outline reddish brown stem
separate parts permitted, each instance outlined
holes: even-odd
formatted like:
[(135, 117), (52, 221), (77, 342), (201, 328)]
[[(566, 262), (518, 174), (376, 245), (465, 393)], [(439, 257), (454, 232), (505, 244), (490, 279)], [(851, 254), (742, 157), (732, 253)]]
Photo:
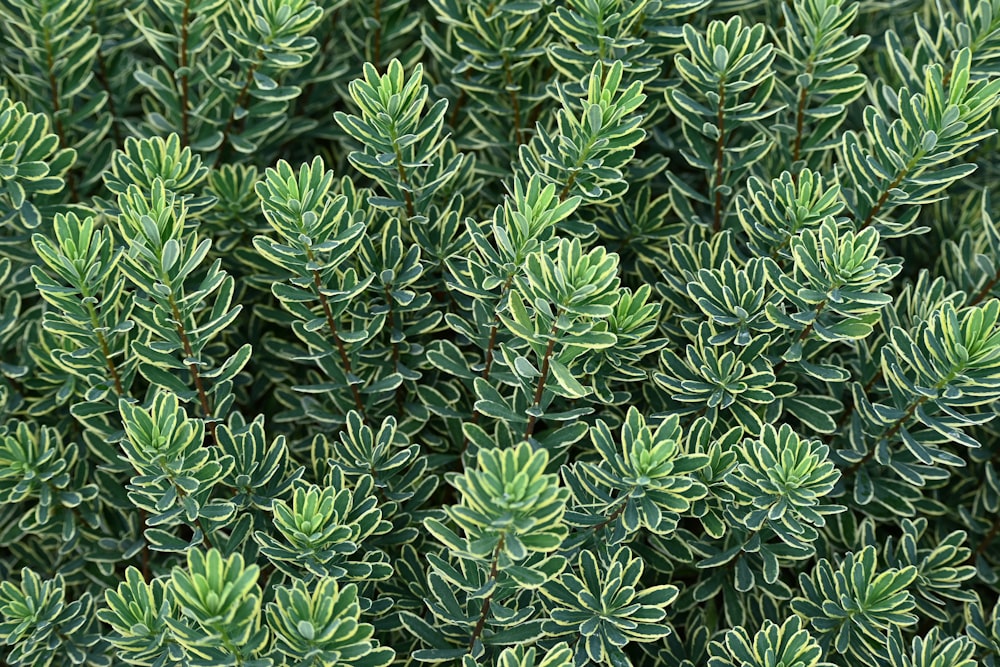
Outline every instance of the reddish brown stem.
[(187, 70), (189, 63), (188, 53), (190, 8), (190, 0), (185, 0), (181, 17), (179, 50), (178, 59), (179, 67), (184, 70), (180, 78), (181, 128), (181, 144), (185, 147), (189, 145), (190, 139), (189, 116), (190, 94)]
[(717, 233), (721, 231), (723, 212), (722, 194), (720, 188), (722, 184), (724, 172), (725, 124), (725, 80), (721, 79), (718, 86), (719, 104), (717, 115), (717, 123), (718, 135), (716, 143), (714, 194), (714, 209), (713, 232)]
[(319, 271), (314, 270), (313, 275), (315, 288), (325, 316), (327, 324), (338, 350), (345, 373), (354, 399), (355, 405), (364, 422), (367, 422), (367, 416), (359, 389), (351, 380), (353, 373), (352, 366), (334, 319), (327, 297), (322, 292), (322, 284)]
[(571, 174), (559, 196), (559, 201), (562, 202), (568, 197), (571, 191), (572, 187), (575, 183), (576, 178), (576, 174), (575, 172)]
[[(400, 361), (400, 355), (398, 343), (394, 342), (394, 332), (396, 325), (396, 319), (390, 287), (386, 284), (384, 291), (388, 310), (387, 317), (390, 328), (390, 334), (391, 356), (393, 364), (393, 371), (398, 372)], [(405, 386), (401, 383), (397, 388), (395, 394), (397, 410), (401, 416), (403, 413), (405, 394)], [(402, 330), (402, 323), (400, 320), (399, 329)]]
[[(534, 394), (532, 407), (536, 408), (540, 406), (550, 368), (550, 363), (551, 359), (557, 339), (557, 323), (561, 313), (557, 313), (550, 332), (550, 338), (545, 353), (543, 357), (539, 380)], [(523, 437), (524, 440), (529, 439), (533, 432), (537, 419), (535, 415), (530, 415)]]
[(143, 541), (143, 545), (141, 553), (141, 570), (144, 581), (148, 583), (152, 580), (148, 542), (145, 540), (144, 529), (148, 516), (146, 510), (140, 508), (139, 513), (140, 526), (139, 529), (140, 537)]
[[(111, 127), (116, 149), (122, 145), (122, 140), (118, 122), (118, 116), (114, 96), (107, 73), (106, 61), (100, 48), (96, 51), (97, 70), (96, 75), (99, 82), (106, 92), (108, 101), (108, 111), (112, 117)], [(98, 32), (95, 21), (94, 28), (94, 33)]]
[(381, 10), (382, 0), (374, 0), (373, 5), (373, 18), (376, 25), (373, 37), (373, 63), (377, 70), (381, 59), (382, 39)]
[(505, 52), (503, 60), (505, 79), (511, 103), (513, 115), (514, 133), (515, 141), (516, 145), (521, 145), (523, 141), (521, 126), (521, 111), (519, 98), (514, 88), (513, 77), (508, 56)]
[[(214, 440), (215, 434), (215, 424), (210, 404), (197, 364), (189, 362), (188, 367), (198, 395), (207, 427)], [(195, 355), (184, 325), (181, 312), (172, 294), (169, 298), (169, 302), (175, 322), (176, 330), (182, 343), (183, 350), (186, 358), (193, 359)]]
[(408, 217), (411, 218), (415, 216), (415, 209), (411, 194), (409, 190), (410, 185), (407, 172), (403, 163), (403, 157), (400, 148), (394, 142), (396, 157), (397, 172), (400, 178), (400, 182), (404, 185), (403, 192), (406, 209)]
[(97, 332), (97, 337), (103, 353), (107, 366), (115, 387), (116, 395), (121, 396), (124, 394), (123, 387), (118, 370), (112, 358), (111, 352), (105, 336), (101, 332)]
[(596, 531), (599, 530), (612, 523), (623, 513), (628, 503), (628, 496), (626, 495), (620, 504), (605, 520), (595, 525), (592, 529)]
[(983, 285), (982, 289), (975, 295), (968, 305), (971, 306), (977, 305), (989, 296), (992, 290), (1000, 279), (1000, 273), (997, 273)]
[(874, 222), (875, 218), (887, 202), (892, 190), (896, 188), (903, 181), (910, 169), (904, 169), (889, 185), (882, 193), (876, 203), (867, 215), (860, 226), (858, 231), (864, 230)]
[[(929, 399), (925, 396), (923, 396), (908, 407), (903, 416), (901, 416), (885, 434), (883, 438), (887, 440), (895, 436), (921, 405)], [(876, 449), (872, 448), (863, 458), (849, 467), (844, 473), (844, 478), (853, 475), (862, 465), (870, 460), (874, 456)]]
[(974, 560), (985, 554), (986, 551), (994, 539), (1000, 532), (1000, 515), (994, 521), (989, 531), (984, 536), (974, 553)]
[[(53, 124), (59, 140), (60, 147), (64, 149), (68, 148), (68, 143), (60, 115), (61, 107), (58, 84), (54, 70), (54, 57), (48, 28), (45, 28), (44, 33), (48, 79), (53, 110)], [(80, 201), (71, 167), (66, 173), (66, 184), (69, 190), (72, 201)]]
[[(799, 95), (796, 116), (796, 135), (793, 143), (792, 158), (793, 165), (801, 158), (801, 148), (804, 126), (805, 111), (807, 99), (807, 92), (806, 88), (802, 88)], [(793, 178), (797, 179), (798, 175), (798, 169), (793, 173)]]
[[(493, 595), (492, 591), (483, 601), (480, 612), (479, 618), (475, 626), (467, 650), (472, 651), (476, 641), (482, 635), (489, 612)], [(499, 556), (502, 550), (504, 543), (504, 537), (502, 534), (494, 551), (490, 569), (490, 580), (495, 581), (498, 575), (498, 566)]]
[[(484, 359), (484, 367), (481, 376), (485, 381), (489, 379), (494, 359), (494, 353), (498, 332), (500, 320), (500, 315), (498, 310), (494, 315)], [(511, 286), (514, 276), (510, 275), (505, 282), (501, 291), (500, 300), (502, 302)], [(471, 420), (471, 424), (477, 424), (481, 416), (480, 412), (474, 408)], [(466, 437), (463, 444), (463, 452), (468, 449), (469, 441)]]
[(235, 121), (237, 110), (245, 105), (253, 79), (255, 73), (260, 64), (262, 54), (258, 51), (256, 61), (252, 63), (248, 69), (246, 79), (241, 89), (238, 94), (223, 130), (222, 137), (216, 157), (215, 163), (216, 167), (220, 162)]
[[(801, 343), (807, 339), (814, 329), (815, 323), (822, 312), (825, 308), (826, 304), (826, 300), (822, 300), (818, 305), (814, 313), (813, 321), (803, 329), (793, 345), (796, 343)], [(787, 360), (783, 359), (773, 367), (773, 373), (776, 377), (787, 364)]]
[[(487, 347), (485, 357), (484, 369), (482, 375), (483, 379), (489, 380), (490, 374), (494, 359), (494, 352), (500, 320), (500, 315), (498, 310), (494, 316)], [(501, 303), (510, 289), (514, 277), (512, 273), (506, 280), (502, 288), (500, 296)]]

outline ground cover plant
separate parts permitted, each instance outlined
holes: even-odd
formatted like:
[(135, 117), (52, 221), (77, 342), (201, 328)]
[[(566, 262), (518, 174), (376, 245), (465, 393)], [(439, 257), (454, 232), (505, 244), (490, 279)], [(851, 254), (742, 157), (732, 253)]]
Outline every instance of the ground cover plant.
[(994, 422), (1000, 391), (1000, 206), (989, 194), (999, 175), (1000, 0), (0, 0), (0, 665), (191, 666), (352, 665), (768, 667), (1000, 667), (1000, 435)]

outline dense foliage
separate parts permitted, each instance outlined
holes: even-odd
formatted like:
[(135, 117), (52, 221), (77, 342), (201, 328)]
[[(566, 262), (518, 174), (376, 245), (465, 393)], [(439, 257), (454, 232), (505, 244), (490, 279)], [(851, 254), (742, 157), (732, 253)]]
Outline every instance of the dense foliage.
[(673, 667), (1000, 667), (1000, 302), (1000, 210), (988, 193), (999, 172), (1000, 0), (0, 0), (0, 662), (7, 665), (304, 666), (438, 663), (466, 667), (658, 666)]

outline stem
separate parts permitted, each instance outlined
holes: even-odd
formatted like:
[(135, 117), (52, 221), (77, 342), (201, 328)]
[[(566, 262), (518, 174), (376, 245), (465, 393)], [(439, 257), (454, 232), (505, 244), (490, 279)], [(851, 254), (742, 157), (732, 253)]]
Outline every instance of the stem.
[(102, 332), (97, 332), (97, 337), (103, 353), (107, 366), (115, 387), (116, 394), (122, 396), (124, 393), (119, 373), (112, 359), (110, 348), (105, 337)]
[(190, 138), (189, 117), (188, 111), (190, 99), (189, 88), (189, 80), (186, 70), (188, 66), (188, 52), (190, 9), (190, 0), (185, 0), (181, 17), (179, 53), (178, 58), (179, 67), (185, 71), (180, 78), (181, 126), (182, 124), (181, 141), (182, 148), (188, 146)]
[(115, 384), (115, 393), (121, 396), (125, 396), (125, 391), (122, 387), (122, 382), (121, 377), (118, 373), (118, 368), (111, 356), (111, 348), (108, 344), (108, 339), (104, 337), (104, 332), (98, 330), (97, 315), (94, 311), (94, 305), (89, 303), (87, 305), (90, 312), (90, 323), (94, 328), (97, 337), (97, 341), (101, 347), (101, 352), (104, 356), (104, 362), (108, 368), (108, 372)]
[[(196, 517), (193, 522), (193, 525), (202, 531), (202, 544), (207, 549), (215, 548), (208, 536), (208, 532), (204, 528), (200, 520), (200, 517)], [(167, 478), (171, 485), (175, 488), (178, 498), (183, 498), (189, 495), (182, 487), (176, 484), (172, 475), (172, 474), (163, 468), (161, 462), (160, 467), (161, 472), (166, 473)]]
[(859, 232), (873, 224), (875, 218), (884, 206), (888, 199), (892, 190), (896, 188), (901, 183), (917, 164), (922, 154), (919, 153), (913, 157), (890, 184), (884, 189), (876, 203), (867, 215), (858, 229)]
[[(557, 323), (562, 312), (557, 312), (549, 335), (550, 337), (542, 362), (541, 373), (534, 395), (532, 407), (537, 408), (541, 402), (550, 367), (550, 362), (557, 340), (556, 336), (557, 332)], [(533, 432), (537, 419), (535, 415), (530, 415), (523, 437), (524, 440), (529, 439)]]
[[(59, 141), (60, 147), (64, 149), (69, 147), (60, 115), (61, 107), (58, 84), (54, 71), (54, 59), (49, 29), (44, 27), (44, 42), (46, 54), (47, 72), (53, 110), (53, 122)], [(66, 172), (66, 183), (73, 201), (78, 201), (79, 197), (71, 167)]]
[[(494, 359), (494, 353), (498, 332), (500, 320), (500, 315), (498, 309), (494, 315), (484, 359), (484, 368), (481, 377), (485, 380), (489, 380), (490, 375)], [(501, 303), (509, 291), (514, 277), (513, 273), (507, 279), (502, 288), (499, 301)], [(477, 424), (482, 414), (474, 407), (471, 419), (471, 424)], [(468, 450), (469, 438), (464, 438), (462, 449), (463, 453)]]
[[(852, 394), (848, 393), (847, 397), (850, 401), (846, 406), (844, 411), (837, 422), (834, 432), (828, 435), (825, 444), (830, 445), (838, 434), (841, 432), (850, 419), (856, 408), (856, 403), (853, 401)], [(866, 395), (870, 392), (876, 383), (882, 379), (884, 373), (880, 368), (863, 389), (863, 393)]]
[[(793, 143), (792, 158), (793, 165), (800, 159), (802, 138), (804, 130), (804, 121), (807, 98), (807, 92), (806, 88), (802, 88), (799, 95), (796, 116), (796, 135)], [(797, 179), (798, 174), (797, 169), (792, 177)], [(812, 70), (811, 65), (807, 69), (807, 73)]]
[[(100, 328), (95, 307), (90, 301), (86, 302), (91, 324), (97, 337), (109, 372), (114, 384), (117, 397), (123, 397), (125, 394), (118, 370), (113, 360), (111, 351), (106, 338)], [(139, 508), (139, 515), (140, 524), (139, 529), (140, 537), (143, 541), (141, 556), (141, 570), (144, 580), (148, 583), (151, 579), (149, 544), (145, 537), (143, 528), (146, 524), (147, 518), (146, 510)], [(90, 297), (89, 290), (81, 290), (84, 297)]]
[(503, 58), (503, 66), (508, 92), (510, 98), (513, 114), (514, 133), (516, 145), (520, 145), (524, 143), (521, 129), (521, 112), (519, 98), (514, 88), (512, 72), (510, 66), (508, 54), (505, 52)]
[[(106, 338), (101, 330), (94, 305), (88, 301), (86, 303), (91, 325), (94, 330), (105, 360), (106, 365), (115, 387), (117, 396), (123, 396), (124, 392), (119, 373), (113, 360), (111, 350)], [(83, 297), (91, 297), (87, 290), (82, 290)]]
[(542, 105), (537, 103), (531, 108), (524, 130), (529, 131), (534, 130), (542, 112)]
[(713, 232), (717, 233), (721, 230), (723, 211), (722, 194), (720, 188), (722, 184), (724, 168), (725, 122), (725, 78), (719, 80), (718, 88), (719, 106), (717, 113), (717, 126), (719, 133), (716, 143), (715, 170), (715, 177), (714, 186), (715, 194), (714, 211)]
[[(883, 438), (888, 440), (894, 436), (912, 416), (917, 408), (927, 401), (929, 397), (923, 396), (912, 403), (907, 409), (903, 416), (899, 418), (885, 434)], [(844, 477), (853, 475), (862, 465), (870, 460), (874, 456), (876, 449), (872, 448), (863, 458), (849, 467), (844, 473)]]
[[(475, 626), (467, 649), (471, 652), (475, 644), (476, 640), (480, 637), (485, 625), (490, 608), (493, 593), (491, 592), (483, 601), (479, 618)], [(501, 535), (499, 542), (494, 550), (490, 570), (490, 581), (495, 582), (498, 574), (498, 560), (504, 544), (505, 536)]]
[[(500, 315), (499, 310), (495, 313), (493, 322), (491, 327), (489, 339), (485, 355), (484, 369), (482, 374), (483, 380), (488, 380), (494, 360), (494, 352), (500, 320)], [(508, 277), (503, 286), (501, 291), (500, 298), (501, 303), (509, 291), (514, 277), (513, 274)]]
[(1000, 516), (995, 518), (989, 531), (987, 532), (974, 553), (973, 561), (979, 557), (983, 556), (993, 540), (1000, 532)]
[[(807, 87), (800, 88), (797, 106), (796, 117), (796, 135), (793, 143), (792, 160), (793, 164), (799, 160), (801, 156), (801, 147), (804, 130), (805, 115), (808, 93)], [(815, 53), (811, 52), (807, 58), (804, 73), (811, 76), (814, 70), (814, 59)], [(797, 169), (793, 174), (793, 181), (797, 181), (798, 175)], [(782, 12), (782, 21), (785, 15)]]
[[(824, 298), (817, 306), (814, 313), (813, 321), (808, 324), (802, 331), (794, 343), (793, 346), (798, 343), (802, 343), (813, 331), (815, 323), (822, 312), (825, 308), (827, 302)], [(775, 376), (789, 363), (783, 358), (779, 363), (774, 366), (772, 371)]]
[[(98, 81), (104, 89), (108, 96), (108, 110), (112, 117), (112, 122), (111, 127), (116, 147), (122, 146), (122, 140), (118, 123), (118, 116), (113, 94), (107, 72), (106, 62), (100, 47), (96, 52), (96, 58), (98, 67), (96, 74)], [(92, 23), (92, 28), (96, 35), (100, 33), (95, 19)]]
[(253, 79), (254, 74), (261, 63), (263, 56), (262, 52), (258, 49), (256, 56), (256, 60), (252, 62), (247, 71), (247, 76), (243, 85), (238, 94), (230, 113), (223, 131), (222, 140), (219, 146), (219, 150), (215, 160), (215, 166), (219, 164), (235, 121), (235, 117), (237, 110), (245, 105)]
[(564, 201), (570, 193), (572, 187), (575, 183), (578, 174), (591, 150), (596, 139), (596, 136), (591, 136), (584, 147), (580, 152), (576, 163), (563, 189), (560, 193), (559, 198), (560, 202)]
[[(322, 283), (318, 269), (313, 271), (314, 285), (326, 319), (327, 324), (338, 350), (348, 383), (351, 389), (356, 407), (364, 422), (368, 421), (362, 398), (357, 387), (351, 380), (353, 373), (352, 366), (343, 342), (339, 334), (327, 297), (322, 292)], [(312, 251), (308, 251), (309, 261), (313, 261)]]
[(146, 510), (139, 508), (139, 517), (140, 523), (139, 532), (143, 542), (143, 546), (141, 554), (141, 570), (144, 581), (148, 584), (152, 579), (150, 564), (150, 556), (148, 542), (146, 541), (143, 528), (146, 524), (148, 516)]
[(450, 117), (450, 121), (449, 123), (452, 129), (456, 129), (460, 112), (467, 99), (467, 95), (464, 89), (459, 91), (459, 95), (453, 108)]
[(373, 37), (373, 63), (377, 70), (381, 58), (382, 38), (381, 13), (382, 4), (381, 0), (374, 0), (373, 5), (373, 16), (376, 26)]
[(628, 503), (629, 494), (626, 494), (617, 508), (603, 521), (592, 527), (592, 529), (596, 531), (601, 529), (613, 522), (623, 513)]
[(978, 304), (989, 296), (990, 292), (1000, 279), (1000, 273), (996, 273), (991, 279), (986, 282), (982, 288), (973, 298), (968, 305), (973, 306)]
[(394, 136), (393, 142), (393, 146), (395, 150), (397, 171), (401, 182), (404, 186), (403, 193), (408, 217), (411, 218), (415, 215), (415, 211), (412, 196), (409, 190), (410, 184), (408, 178), (407, 172), (403, 164), (403, 158), (402, 153)]
[[(396, 316), (393, 305), (393, 300), (389, 286), (385, 284), (384, 289), (388, 310), (387, 317), (390, 327), (390, 335), (391, 355), (394, 371), (398, 372), (400, 360), (399, 344), (395, 341), (394, 331), (396, 326)], [(405, 387), (402, 383), (395, 389), (395, 397), (399, 414), (403, 415)], [(399, 330), (402, 331), (402, 322), (400, 318)]]
[[(191, 376), (196, 388), (206, 423), (213, 438), (215, 437), (215, 424), (213, 420), (211, 407), (196, 363), (189, 363), (188, 366)], [(182, 316), (172, 293), (168, 298), (175, 322), (176, 329), (181, 341), (186, 358), (194, 360), (194, 352), (183, 323)]]
[(562, 202), (567, 198), (576, 179), (576, 172), (570, 174), (570, 176), (565, 185), (559, 196), (559, 201)]

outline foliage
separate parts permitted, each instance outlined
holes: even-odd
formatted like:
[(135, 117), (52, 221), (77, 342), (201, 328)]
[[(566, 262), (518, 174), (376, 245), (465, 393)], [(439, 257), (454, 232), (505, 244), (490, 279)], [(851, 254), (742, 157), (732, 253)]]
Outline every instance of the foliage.
[(385, 667), (426, 663), (467, 667), (854, 667), (1000, 667), (1000, 233), (996, 201), (1000, 68), (1000, 0), (0, 0), (0, 665)]

